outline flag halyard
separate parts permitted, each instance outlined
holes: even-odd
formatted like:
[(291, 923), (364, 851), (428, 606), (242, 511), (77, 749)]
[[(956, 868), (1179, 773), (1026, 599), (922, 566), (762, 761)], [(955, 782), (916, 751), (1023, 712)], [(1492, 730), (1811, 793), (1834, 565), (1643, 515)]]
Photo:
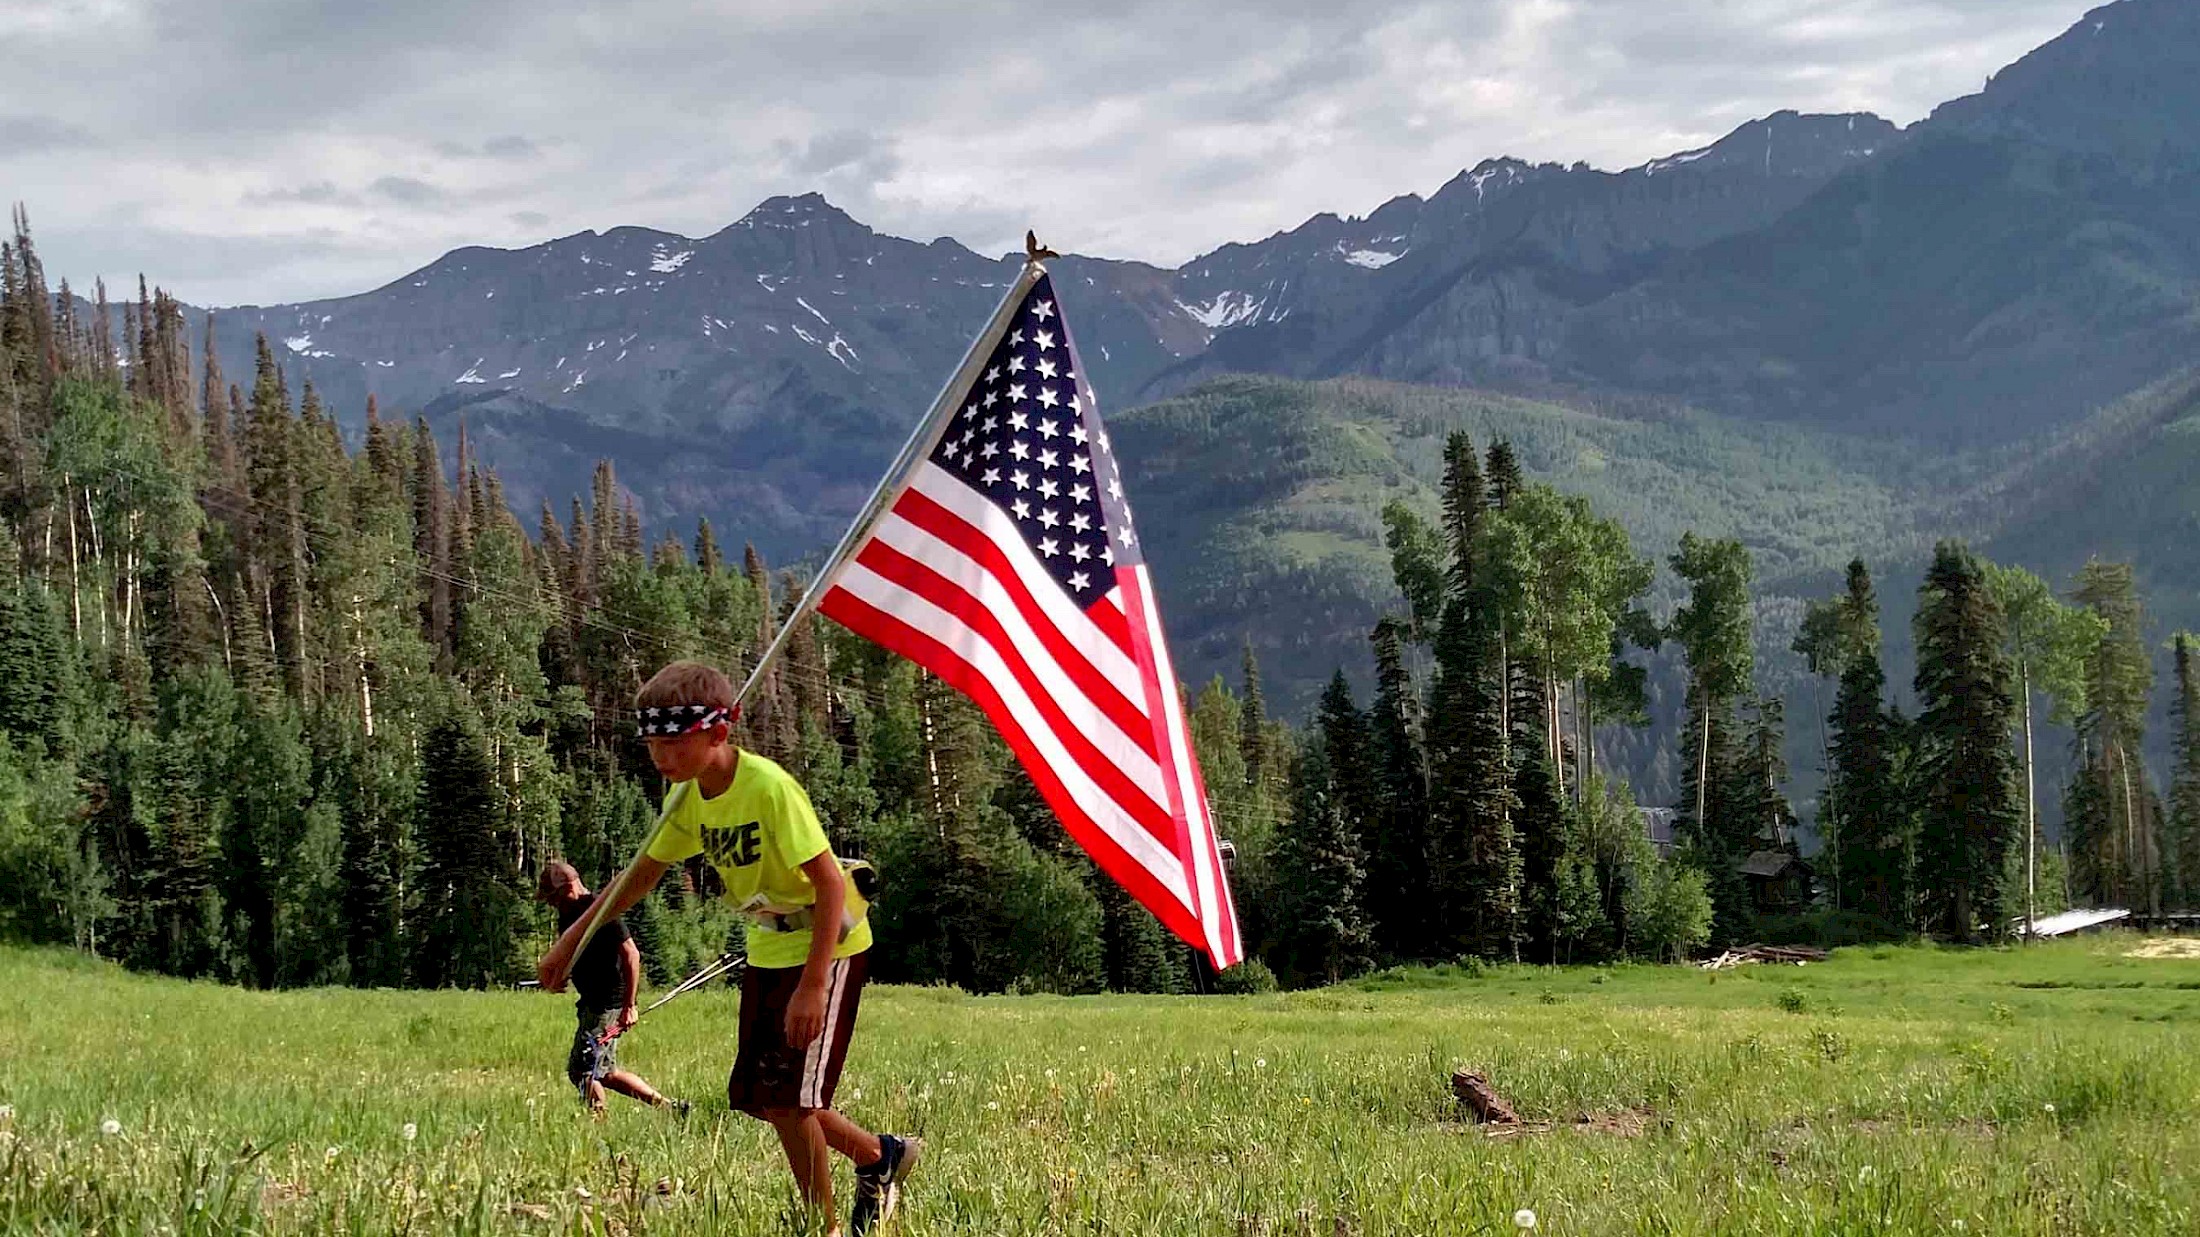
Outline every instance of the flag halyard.
[(1048, 276), (1041, 272), (972, 352), (986, 358), (941, 412), (927, 443), (877, 517), (821, 580), (818, 611), (932, 671), (985, 711), (1064, 826), (1100, 867), (1176, 934), (1224, 969), (1242, 959), (1234, 905), (1121, 472)]

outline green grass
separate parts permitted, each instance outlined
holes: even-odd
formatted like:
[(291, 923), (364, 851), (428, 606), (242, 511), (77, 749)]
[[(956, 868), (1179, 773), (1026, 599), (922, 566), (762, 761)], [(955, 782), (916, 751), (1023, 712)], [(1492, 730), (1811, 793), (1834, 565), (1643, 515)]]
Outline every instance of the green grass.
[[(977, 998), (946, 990), (881, 988), (869, 993), (841, 1101), (860, 1121), (927, 1135), (933, 1151), (908, 1198), (903, 1233), (1502, 1234), (1525, 1206), (1554, 1234), (2185, 1234), (2199, 1226), (2200, 1125), (2200, 960), (2129, 959), (2130, 938), (2104, 937), (2011, 953), (1858, 948), (1811, 967), (1422, 970), (1309, 993), (1247, 998)], [(0, 989), (15, 994), (0, 1050), (0, 1230), (12, 1232), (775, 1232), (795, 1229), (784, 1169), (767, 1131), (723, 1109), (735, 1004), (723, 991), (683, 999), (642, 1023), (622, 1046), (622, 1060), (668, 1090), (704, 1100), (688, 1127), (627, 1104), (592, 1122), (561, 1078), (569, 1004), (534, 993), (246, 992), (138, 976), (55, 952), (0, 951)], [(1461, 1064), (1482, 1070), (1542, 1132), (1495, 1140), (1457, 1123), (1446, 1080)]]

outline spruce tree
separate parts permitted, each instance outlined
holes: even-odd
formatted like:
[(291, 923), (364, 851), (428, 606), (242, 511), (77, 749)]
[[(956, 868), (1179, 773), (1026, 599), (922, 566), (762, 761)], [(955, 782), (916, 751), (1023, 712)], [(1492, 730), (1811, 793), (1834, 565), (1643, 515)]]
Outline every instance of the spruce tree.
[(495, 838), (496, 805), (491, 786), (492, 767), (477, 724), (460, 710), (432, 725), (424, 737), (416, 819), (421, 851), (418, 911), (411, 970), (414, 983), (427, 987), (486, 987), (503, 981), (517, 969), (512, 930), (520, 902), (507, 854)]
[(1846, 594), (1835, 601), (1836, 646), (1833, 663), (1840, 682), (1831, 717), (1830, 763), (1823, 810), (1826, 864), (1837, 907), (1864, 911), (1894, 925), (1902, 922), (1907, 899), (1905, 817), (1895, 793), (1891, 725), (1885, 706), (1878, 603), (1869, 571), (1860, 558), (1848, 565)]
[(1243, 691), (1240, 715), (1239, 750), (1244, 769), (1243, 780), (1246, 787), (1257, 787), (1262, 783), (1267, 735), (1267, 720), (1260, 685), (1259, 670), (1249, 634), (1243, 644), (1241, 663)]
[(2173, 867), (2178, 880), (2175, 904), (2180, 910), (2200, 907), (2200, 663), (2200, 638), (2189, 632), (2179, 632), (2173, 640), (2174, 695), (2170, 712), (2174, 735), (2175, 762), (2170, 802)]
[(1314, 725), (1321, 734), (1335, 796), (1356, 836), (1365, 839), (1368, 834), (1367, 823), (1375, 814), (1377, 802), (1368, 715), (1357, 706), (1344, 671), (1338, 668), (1319, 700)]
[(1363, 902), (1365, 870), (1358, 842), (1349, 824), (1322, 740), (1316, 736), (1303, 746), (1292, 774), (1295, 790), (1291, 821), (1278, 840), (1278, 868), (1287, 875), (1281, 906), (1278, 952), (1284, 973), (1298, 983), (1334, 983), (1362, 972), (1372, 964), (1373, 940)]
[(1443, 610), (1435, 642), (1436, 673), (1431, 695), (1428, 743), (1431, 782), (1427, 854), (1431, 926), (1442, 953), (1472, 952), (1487, 957), (1517, 957), (1524, 926), (1523, 856), (1512, 787), (1505, 763), (1498, 694), (1501, 690), (1493, 622), (1497, 609), (1487, 570), (1484, 538), (1489, 509), (1478, 456), (1466, 434), (1456, 433), (1447, 441), (1444, 501), (1444, 534), (1448, 559)]
[(1979, 562), (1961, 542), (1942, 541), (1920, 591), (1915, 627), (1918, 661), (1915, 688), (1923, 711), (1917, 722), (1921, 796), (1917, 872), (1927, 920), (1955, 940), (1977, 940), (1982, 922), (1989, 937), (2006, 936), (2011, 916), (2022, 912), (2021, 889), (2012, 887), (2011, 864), (2022, 820), (2016, 767), (2009, 740), (2017, 719), (2010, 668), (2004, 653), (2004, 618)]
[(1377, 623), (1373, 635), (1378, 684), (1371, 717), (1371, 762), (1376, 788), (1376, 811), (1365, 823), (1368, 833), (1362, 840), (1368, 863), (1368, 903), (1375, 915), (1375, 938), (1383, 955), (1394, 960), (1430, 956), (1427, 926), (1428, 886), (1428, 773), (1411, 675), (1404, 662), (1401, 623), (1387, 618)]
[(449, 553), (449, 497), (434, 436), (423, 416), (415, 420), (412, 488), (413, 500), (414, 552), (420, 571), (420, 622), (422, 635), (431, 647), (446, 653), (451, 647), (453, 610), (452, 577), (453, 566)]
[(699, 518), (695, 542), (695, 563), (705, 575), (716, 575), (724, 568), (723, 557), (708, 517)]
[(2129, 564), (2091, 560), (2081, 571), (2073, 599), (2097, 616), (2102, 626), (2084, 661), (2084, 713), (2078, 718), (2084, 775), (2098, 782), (2098, 811), (2077, 822), (2073, 859), (2073, 880), (2084, 895), (2103, 903), (2159, 914), (2164, 863), (2159, 809), (2144, 764), (2145, 720), (2152, 690), (2153, 666), (2143, 636), (2145, 616)]

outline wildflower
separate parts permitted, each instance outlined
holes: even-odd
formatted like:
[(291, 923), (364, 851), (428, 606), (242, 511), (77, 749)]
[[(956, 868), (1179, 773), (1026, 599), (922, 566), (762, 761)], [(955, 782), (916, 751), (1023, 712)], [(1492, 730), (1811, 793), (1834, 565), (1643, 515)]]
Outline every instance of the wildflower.
[(1513, 1216), (1513, 1222), (1516, 1228), (1524, 1231), (1535, 1229), (1537, 1222), (1537, 1217), (1532, 1209), (1523, 1208), (1516, 1211)]
[(1255, 1065), (1255, 1069), (1265, 1069), (1267, 1065), (1266, 1059), (1264, 1058), (1256, 1058)]
[(402, 1140), (409, 1143), (417, 1138), (418, 1131), (417, 1124), (413, 1122), (405, 1122), (401, 1128), (400, 1135)]
[(858, 1101), (862, 1100), (863, 1094), (861, 1088), (855, 1088), (852, 1092), (852, 1099)]
[(337, 1159), (341, 1152), (340, 1146), (331, 1145), (325, 1149), (324, 1159), (326, 1163), (332, 1163)]
[(573, 1188), (576, 1197), (584, 1201), (591, 1199), (593, 1194), (584, 1186), (577, 1186)]
[(2056, 1111), (2056, 1107), (2052, 1102), (2044, 1103), (2044, 1112), (2049, 1115), (2053, 1115)]
[(1000, 1106), (998, 1101), (989, 1101), (986, 1106), (989, 1111), (997, 1111)]
[(0, 1122), (12, 1121), (14, 1114), (14, 1110), (12, 1105), (0, 1105)]
[(119, 1136), (122, 1132), (122, 1125), (118, 1120), (111, 1117), (103, 1120), (100, 1126), (100, 1131), (102, 1135), (110, 1137)]

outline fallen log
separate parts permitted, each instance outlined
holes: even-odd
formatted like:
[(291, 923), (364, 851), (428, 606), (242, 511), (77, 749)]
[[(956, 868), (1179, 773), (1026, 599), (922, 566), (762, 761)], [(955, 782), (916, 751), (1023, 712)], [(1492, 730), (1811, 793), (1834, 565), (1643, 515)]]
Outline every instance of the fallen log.
[(1473, 1116), (1476, 1122), (1484, 1124), (1519, 1125), (1521, 1119), (1507, 1101), (1497, 1094), (1483, 1075), (1466, 1069), (1459, 1069), (1452, 1076), (1452, 1088), (1456, 1097)]
[(1807, 946), (1777, 946), (1754, 944), (1724, 951), (1716, 957), (1698, 963), (1700, 969), (1722, 970), (1750, 963), (1800, 964), (1825, 961), (1830, 955), (1828, 950)]

